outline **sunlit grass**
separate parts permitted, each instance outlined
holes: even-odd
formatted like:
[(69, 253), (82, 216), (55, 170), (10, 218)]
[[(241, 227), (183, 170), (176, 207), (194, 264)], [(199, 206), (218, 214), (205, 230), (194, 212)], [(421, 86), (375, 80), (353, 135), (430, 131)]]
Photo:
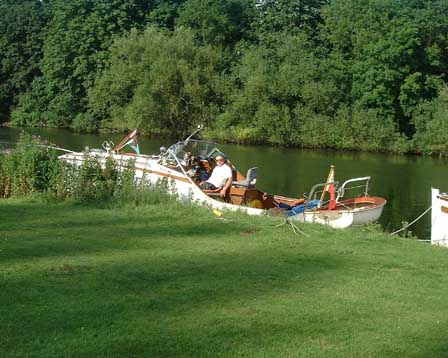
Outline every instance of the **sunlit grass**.
[(7, 199), (0, 203), (0, 357), (164, 357), (168, 356), (253, 357), (444, 357), (448, 355), (447, 335), (448, 321), (448, 250), (358, 229), (339, 231), (316, 225), (301, 226), (310, 236), (294, 235), (289, 226), (273, 227), (281, 220), (225, 214), (227, 221), (218, 220), (209, 210), (169, 203), (155, 205), (102, 208), (71, 203), (45, 204), (40, 201)]

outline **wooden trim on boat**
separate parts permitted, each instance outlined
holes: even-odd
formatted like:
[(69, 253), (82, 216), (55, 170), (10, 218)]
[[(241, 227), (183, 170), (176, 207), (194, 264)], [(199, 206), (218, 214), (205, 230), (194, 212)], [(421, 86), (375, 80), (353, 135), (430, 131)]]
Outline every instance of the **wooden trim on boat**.
[(446, 195), (438, 195), (437, 198), (441, 200), (446, 201), (448, 202), (448, 196)]
[(359, 197), (350, 199), (342, 200), (339, 202), (346, 204), (350, 203), (351, 204), (355, 204), (364, 203), (371, 204), (380, 205), (386, 202), (386, 200), (384, 198), (378, 197), (364, 196), (366, 197)]
[(166, 177), (184, 182), (189, 183), (191, 182), (186, 178), (178, 176), (172, 174), (164, 173), (157, 171), (149, 169), (143, 168), (136, 168), (136, 170), (138, 169), (150, 174), (153, 174), (161, 176)]
[(306, 200), (303, 198), (291, 198), (278, 195), (273, 195), (273, 199), (277, 202), (279, 202), (284, 203), (288, 205), (293, 206), (299, 205), (305, 203)]
[[(315, 211), (344, 211), (351, 210), (362, 211), (369, 210), (373, 208), (384, 206), (387, 202), (385, 198), (377, 197), (365, 196), (367, 197), (360, 197), (343, 200), (338, 202), (335, 210), (329, 210), (327, 205), (320, 208), (315, 209)], [(362, 206), (351, 208), (350, 205), (358, 205), (367, 204), (366, 206)]]

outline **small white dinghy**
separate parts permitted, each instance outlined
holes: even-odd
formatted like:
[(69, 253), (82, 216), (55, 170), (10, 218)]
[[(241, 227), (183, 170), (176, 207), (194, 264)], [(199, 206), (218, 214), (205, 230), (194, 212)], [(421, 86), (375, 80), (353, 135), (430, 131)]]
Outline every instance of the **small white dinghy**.
[[(150, 186), (165, 181), (169, 190), (183, 200), (191, 201), (220, 210), (242, 211), (250, 215), (261, 215), (270, 213), (287, 215), (296, 220), (325, 224), (337, 228), (343, 228), (354, 225), (362, 225), (377, 220), (380, 216), (386, 202), (384, 198), (372, 197), (367, 194), (368, 185), (370, 177), (350, 179), (338, 188), (334, 178), (334, 169), (332, 168), (333, 175), (323, 184), (315, 185), (307, 198), (292, 198), (271, 194), (256, 188), (258, 168), (250, 168), (246, 176), (239, 172), (232, 163), (226, 162), (232, 170), (233, 178), (232, 184), (225, 198), (220, 198), (219, 192), (201, 189), (198, 184), (208, 177), (216, 165), (214, 158), (218, 155), (226, 156), (213, 142), (194, 139), (192, 137), (202, 129), (200, 128), (184, 140), (176, 143), (167, 149), (161, 148), (160, 154), (150, 155), (140, 154), (137, 142), (137, 130), (133, 131), (116, 146), (111, 142), (103, 142), (103, 149), (92, 149), (86, 152), (71, 152), (61, 155), (59, 159), (79, 166), (88, 158), (94, 158), (104, 165), (108, 159), (112, 159), (117, 164), (118, 168), (126, 168), (131, 162), (135, 166), (135, 180), (145, 180)], [(359, 181), (365, 181), (365, 193), (363, 197), (348, 199), (343, 199), (348, 184)], [(127, 145), (134, 149), (136, 153), (122, 153), (123, 148)], [(326, 193), (330, 193), (330, 199), (327, 204), (323, 199)], [(322, 194), (318, 203), (315, 198), (318, 193)]]
[[(322, 187), (324, 188), (321, 193), (329, 192), (330, 196), (330, 200), (325, 205), (321, 205), (323, 194), (317, 206), (313, 209), (309, 208), (305, 205), (303, 213), (292, 216), (293, 219), (309, 222), (314, 222), (328, 225), (335, 228), (344, 228), (352, 226), (364, 225), (379, 219), (387, 202), (384, 198), (369, 196), (368, 191), (370, 177), (363, 177), (350, 179), (344, 182), (341, 186), (332, 188), (331, 185), (335, 185), (334, 178), (334, 170), (332, 166), (330, 173), (331, 179), (325, 184), (318, 184), (313, 187), (308, 197), (313, 198), (316, 190)], [(345, 191), (353, 189), (358, 189), (363, 187), (364, 191), (362, 195), (354, 198), (344, 199)], [(337, 193), (336, 199), (333, 193)]]

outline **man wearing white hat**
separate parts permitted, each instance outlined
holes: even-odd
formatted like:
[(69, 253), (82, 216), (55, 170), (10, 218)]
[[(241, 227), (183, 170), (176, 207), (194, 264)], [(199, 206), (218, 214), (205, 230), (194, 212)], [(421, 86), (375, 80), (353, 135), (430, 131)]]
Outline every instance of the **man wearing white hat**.
[(222, 155), (218, 155), (215, 159), (216, 165), (210, 177), (207, 181), (200, 183), (200, 187), (203, 189), (212, 190), (220, 189), (220, 197), (225, 198), (227, 192), (231, 185), (232, 181), (232, 171), (230, 167), (226, 164), (226, 160)]

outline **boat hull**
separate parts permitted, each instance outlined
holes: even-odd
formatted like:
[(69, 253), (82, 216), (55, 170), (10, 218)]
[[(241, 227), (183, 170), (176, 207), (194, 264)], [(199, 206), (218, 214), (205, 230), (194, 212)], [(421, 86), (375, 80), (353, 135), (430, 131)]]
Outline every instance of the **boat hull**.
[[(122, 169), (127, 167), (132, 160), (135, 167), (135, 177), (138, 182), (143, 180), (150, 185), (159, 185), (162, 181), (169, 192), (178, 196), (181, 201), (192, 202), (215, 209), (222, 210), (238, 211), (252, 215), (263, 215), (268, 214), (269, 210), (253, 207), (233, 204), (212, 198), (201, 190), (186, 173), (173, 169), (168, 166), (160, 164), (160, 157), (154, 156), (123, 154), (113, 154), (102, 151), (91, 151), (88, 156), (94, 158), (104, 165), (108, 159), (112, 159)], [(338, 202), (335, 210), (329, 210), (325, 207), (306, 211), (290, 217), (290, 219), (306, 222), (323, 224), (336, 228), (344, 228), (356, 225), (363, 225), (376, 220), (380, 217), (387, 200), (376, 197), (362, 197)], [(86, 158), (85, 153), (68, 153), (59, 157), (60, 159), (79, 166)], [(293, 202), (296, 199), (275, 196), (275, 198)]]
[[(109, 158), (118, 164), (119, 169), (125, 168), (131, 160), (135, 162), (135, 177), (136, 181), (143, 181), (151, 186), (163, 185), (170, 193), (177, 196), (181, 201), (188, 202), (192, 202), (215, 209), (222, 210), (238, 211), (246, 213), (250, 215), (262, 215), (267, 213), (267, 210), (237, 205), (214, 199), (202, 191), (188, 176), (183, 173), (167, 167), (158, 163), (158, 158), (149, 156), (138, 156), (126, 154), (108, 154), (105, 152), (95, 152), (88, 155), (98, 160), (100, 164), (104, 165)], [(58, 157), (62, 160), (80, 166), (86, 157), (84, 153), (69, 153)]]
[(328, 225), (334, 228), (345, 228), (351, 226), (357, 226), (364, 225), (379, 219), (382, 213), (383, 209), (387, 202), (384, 198), (374, 197), (367, 196), (358, 198), (345, 200), (337, 203), (336, 209), (330, 210), (326, 207), (310, 210), (292, 217), (294, 219), (306, 222), (318, 223)]

